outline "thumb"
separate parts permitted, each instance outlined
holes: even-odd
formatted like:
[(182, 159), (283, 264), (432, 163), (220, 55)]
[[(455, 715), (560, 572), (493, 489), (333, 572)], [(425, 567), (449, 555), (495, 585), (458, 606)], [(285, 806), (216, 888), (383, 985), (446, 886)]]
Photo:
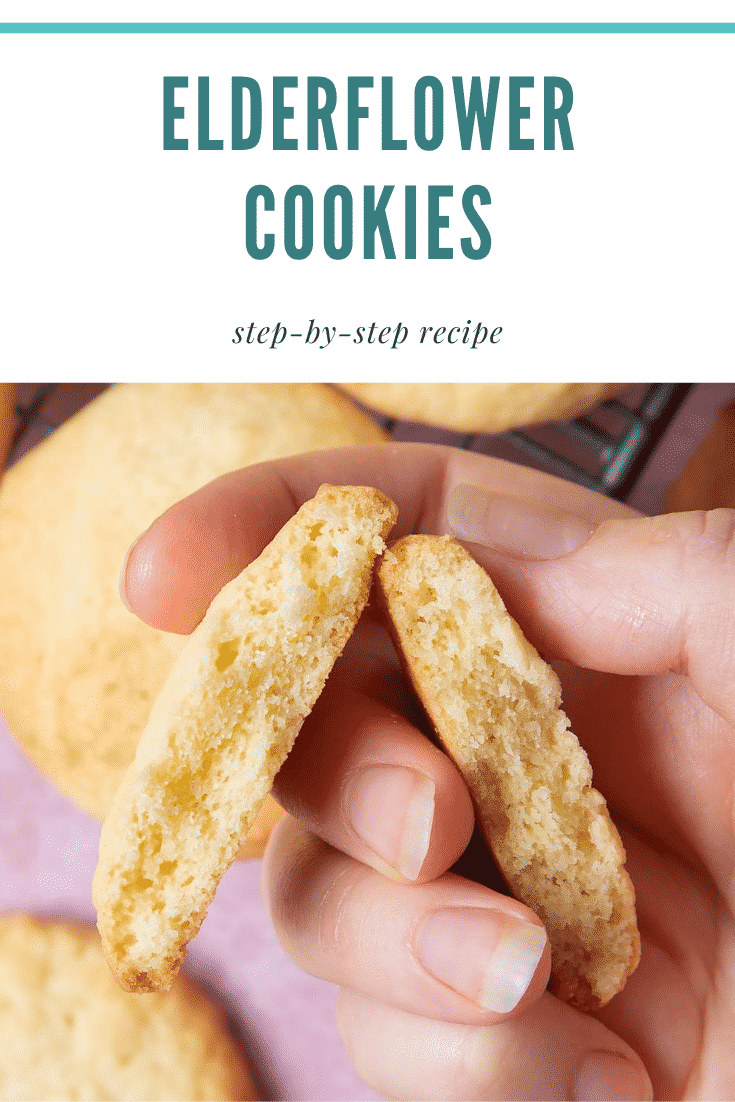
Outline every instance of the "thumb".
[(451, 489), (446, 506), (446, 523), (493, 578), (511, 611), (544, 655), (608, 673), (644, 675), (672, 672), (686, 673), (700, 698), (730, 723), (735, 716), (735, 511), (728, 509), (606, 520), (596, 526), (584, 518), (538, 501), (498, 494), (485, 487), (462, 485)]

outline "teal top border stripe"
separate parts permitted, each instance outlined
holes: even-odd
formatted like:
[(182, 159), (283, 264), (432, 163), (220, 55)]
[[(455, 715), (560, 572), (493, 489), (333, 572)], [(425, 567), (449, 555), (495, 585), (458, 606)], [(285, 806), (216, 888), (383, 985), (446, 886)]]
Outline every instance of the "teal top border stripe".
[(334, 22), (314, 23), (307, 22), (271, 23), (145, 23), (81, 22), (77, 23), (0, 23), (0, 33), (32, 34), (37, 33), (62, 34), (94, 33), (99, 34), (328, 34), (624, 34), (708, 34), (735, 33), (735, 23), (620, 23), (586, 22), (554, 23), (488, 23), (478, 22), (456, 23), (341, 23)]

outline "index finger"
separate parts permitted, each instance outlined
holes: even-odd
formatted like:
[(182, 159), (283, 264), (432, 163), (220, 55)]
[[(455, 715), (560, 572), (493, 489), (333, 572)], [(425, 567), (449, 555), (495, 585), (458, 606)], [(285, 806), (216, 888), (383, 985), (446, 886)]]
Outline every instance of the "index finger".
[(634, 516), (633, 511), (614, 501), (553, 476), (465, 450), (435, 445), (387, 443), (309, 453), (262, 463), (222, 476), (178, 503), (156, 520), (131, 548), (122, 569), (121, 591), (129, 609), (155, 628), (185, 634), (193, 630), (220, 589), (248, 565), (322, 483), (369, 485), (380, 489), (398, 505), (399, 514), (393, 538), (413, 532), (442, 534), (451, 530), (446, 517), (447, 497), (458, 484), (479, 484), (558, 506), (597, 524), (606, 518)]

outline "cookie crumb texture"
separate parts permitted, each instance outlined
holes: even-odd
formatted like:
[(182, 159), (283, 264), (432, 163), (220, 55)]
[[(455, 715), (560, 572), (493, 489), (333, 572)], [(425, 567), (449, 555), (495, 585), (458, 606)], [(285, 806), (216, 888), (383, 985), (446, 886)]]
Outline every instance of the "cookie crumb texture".
[(260, 1097), (225, 1015), (200, 987), (184, 976), (173, 993), (138, 1000), (120, 991), (104, 961), (95, 929), (67, 922), (39, 920), (17, 915), (0, 919), (0, 1035), (4, 1039), (0, 1061), (0, 1101), (5, 1102), (136, 1100), (148, 1102), (198, 1102), (253, 1099)]
[(633, 886), (624, 868), (625, 852), (601, 794), (593, 788), (590, 763), (561, 709), (560, 683), (554, 671), (542, 660), (507, 612), (488, 575), (457, 542), (447, 537), (411, 536), (395, 545), (382, 561), (379, 577), (407, 669), (439, 737), (462, 772), (475, 802), (481, 827), (512, 893), (542, 918), (552, 946), (551, 991), (574, 1006), (588, 1011), (602, 1006), (621, 989), (638, 962), (640, 951)]
[(395, 505), (373, 488), (323, 486), (284, 527), (259, 557), (220, 592), (183, 650), (153, 708), (133, 762), (124, 779), (103, 827), (93, 890), (103, 950), (120, 985), (131, 991), (168, 990), (185, 954), (185, 946), (199, 928), (222, 875), (235, 858), (241, 842), (367, 602), (374, 561), (398, 514)]

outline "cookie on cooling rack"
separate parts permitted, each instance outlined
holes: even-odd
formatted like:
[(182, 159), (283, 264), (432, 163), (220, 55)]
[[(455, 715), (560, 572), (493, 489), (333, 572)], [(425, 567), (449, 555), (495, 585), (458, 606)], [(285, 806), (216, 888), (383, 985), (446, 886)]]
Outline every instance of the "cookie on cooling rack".
[[(217, 476), (253, 463), (315, 449), (384, 441), (387, 435), (344, 396), (320, 384), (142, 384), (112, 386), (14, 465), (4, 477), (0, 503), (0, 712), (29, 756), (69, 799), (102, 820), (129, 763), (153, 702), (185, 641), (181, 636), (153, 630), (125, 609), (117, 592), (120, 566), (130, 543), (170, 506)], [(280, 809), (269, 798), (260, 823), (245, 845), (243, 856), (257, 856)]]
[(368, 487), (322, 486), (282, 529), (261, 555), (219, 593), (181, 654), (153, 708), (136, 753), (104, 823), (93, 890), (103, 950), (120, 985), (132, 991), (167, 990), (219, 884), (259, 808), (368, 600), (373, 565), (397, 516), (396, 506), (377, 490)]
[(173, 993), (139, 1000), (123, 993), (114, 981), (101, 952), (96, 930), (78, 924), (16, 916), (0, 918), (0, 1033), (3, 1043), (0, 1059), (0, 1101), (5, 1102), (36, 1102), (40, 1099), (68, 1102), (80, 1099), (93, 1099), (195, 1102), (256, 1099), (261, 1097), (225, 1014), (200, 986), (184, 976)]
[(341, 387), (360, 402), (390, 417), (466, 432), (498, 433), (513, 428), (547, 421), (569, 419), (605, 400), (624, 387), (620, 384), (600, 383), (342, 383)]
[(560, 686), (556, 674), (539, 656), (507, 612), (488, 575), (459, 543), (449, 538), (417, 535), (400, 540), (384, 557), (379, 569), (379, 580), (405, 666), (437, 734), (462, 773), (475, 803), (479, 822), (500, 869), (514, 895), (530, 907), (545, 924), (552, 949), (551, 991), (580, 1009), (593, 1010), (605, 1004), (622, 988), (639, 961), (640, 948), (633, 887), (624, 867), (625, 851), (600, 793), (593, 788), (590, 764), (560, 707)]

